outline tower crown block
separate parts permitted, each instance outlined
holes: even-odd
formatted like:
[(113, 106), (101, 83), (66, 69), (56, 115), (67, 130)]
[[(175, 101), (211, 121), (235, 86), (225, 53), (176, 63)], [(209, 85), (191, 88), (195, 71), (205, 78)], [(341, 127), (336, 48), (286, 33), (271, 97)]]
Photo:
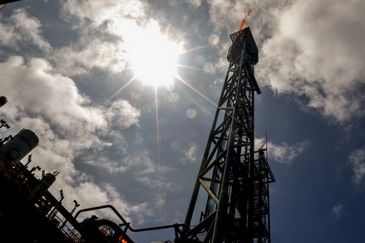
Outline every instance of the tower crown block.
[(240, 55), (243, 49), (244, 53), (243, 64), (249, 64), (253, 65), (257, 64), (258, 60), (258, 49), (256, 44), (249, 27), (247, 27), (240, 31), (236, 32), (230, 35), (231, 41), (232, 39), (232, 44), (230, 48), (229, 49), (227, 58), (229, 62), (232, 62), (238, 64), (240, 60)]

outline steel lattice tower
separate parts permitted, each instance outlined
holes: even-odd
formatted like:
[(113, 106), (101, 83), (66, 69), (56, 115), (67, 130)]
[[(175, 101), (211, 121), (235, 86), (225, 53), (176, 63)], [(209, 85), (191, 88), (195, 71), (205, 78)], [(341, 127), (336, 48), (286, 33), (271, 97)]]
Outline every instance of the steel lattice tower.
[[(230, 35), (232, 42), (227, 58), (230, 63), (228, 69), (213, 123), (197, 178), (185, 221), (186, 227), (180, 242), (208, 242), (212, 243), (229, 242), (249, 243), (254, 242), (263, 243), (271, 242), (270, 233), (269, 184), (275, 180), (266, 159), (265, 149), (254, 150), (254, 93), (260, 94), (261, 92), (254, 76), (254, 66), (258, 61), (258, 50), (249, 27)], [(201, 214), (199, 225), (191, 226), (192, 216), (197, 210), (196, 203), (200, 189), (207, 193), (208, 198), (205, 208)]]

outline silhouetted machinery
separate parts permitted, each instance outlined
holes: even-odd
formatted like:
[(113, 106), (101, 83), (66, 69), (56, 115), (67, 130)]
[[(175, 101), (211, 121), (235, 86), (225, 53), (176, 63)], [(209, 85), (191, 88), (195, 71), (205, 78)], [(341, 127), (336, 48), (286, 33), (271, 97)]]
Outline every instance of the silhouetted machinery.
[(5, 4), (19, 1), (21, 0), (0, 0), (0, 4)]
[(0, 107), (1, 107), (7, 103), (7, 98), (4, 96), (0, 96)]
[[(230, 63), (198, 175), (184, 224), (176, 224), (139, 229), (134, 229), (112, 205), (106, 205), (83, 209), (73, 214), (79, 204), (75, 201), (75, 208), (70, 212), (63, 207), (62, 202), (64, 198), (62, 189), (58, 199), (48, 191), (59, 172), (49, 173), (43, 172), (40, 180), (33, 175), (36, 170), (42, 170), (39, 166), (28, 168), (31, 161), (31, 155), (25, 165), (21, 162), (39, 142), (37, 135), (31, 130), (23, 129), (14, 136), (5, 137), (0, 140), (0, 192), (2, 196), (0, 202), (0, 229), (3, 239), (10, 239), (10, 242), (37, 243), (134, 243), (127, 233), (165, 229), (171, 228), (175, 231), (175, 243), (219, 243), (223, 242), (236, 243), (270, 242), (269, 184), (275, 180), (266, 159), (265, 149), (254, 150), (254, 93), (261, 93), (255, 78), (253, 66), (258, 62), (258, 51), (249, 27), (231, 35), (232, 44), (227, 58)], [(79, 214), (106, 208), (112, 210), (122, 223), (117, 224), (112, 221), (94, 216), (78, 221)], [(197, 208), (198, 192), (205, 193), (207, 200), (204, 209)], [(0, 128), (9, 128), (8, 124), (1, 119)], [(7, 102), (5, 97), (0, 97), (0, 107)], [(195, 218), (198, 222), (192, 223)]]
[[(250, 243), (257, 242), (262, 243), (271, 241), (270, 231), (269, 184), (275, 180), (266, 159), (264, 148), (255, 151), (254, 120), (254, 92), (260, 94), (261, 92), (254, 76), (254, 66), (258, 61), (258, 50), (251, 32), (248, 27), (231, 35), (232, 44), (229, 50), (227, 58), (230, 62), (205, 151), (185, 220), (185, 228), (182, 233), (181, 242), (209, 242), (216, 243), (225, 242)], [(208, 197), (205, 208), (199, 210), (196, 204), (200, 190)], [(194, 214), (200, 218), (199, 223), (192, 225), (192, 220)]]
[(16, 2), (21, 0), (0, 0), (0, 11), (9, 3), (11, 3)]

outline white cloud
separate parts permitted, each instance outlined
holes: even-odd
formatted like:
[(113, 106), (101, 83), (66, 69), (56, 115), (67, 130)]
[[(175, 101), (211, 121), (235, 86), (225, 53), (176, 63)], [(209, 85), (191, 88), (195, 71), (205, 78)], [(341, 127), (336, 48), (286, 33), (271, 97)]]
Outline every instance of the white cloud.
[[(291, 165), (296, 158), (301, 154), (303, 153), (304, 149), (308, 146), (309, 142), (302, 142), (291, 145), (286, 144), (288, 143), (275, 144), (269, 141), (267, 144), (268, 152), (268, 156), (270, 160), (273, 160), (279, 163), (290, 165)], [(265, 145), (265, 140), (262, 138), (256, 138), (255, 141), (255, 149), (259, 149)]]
[[(228, 64), (226, 58), (228, 50), (231, 45), (231, 41), (228, 35), (239, 30), (239, 27), (242, 20), (247, 14), (248, 9), (252, 9), (250, 16), (248, 17), (246, 26), (250, 25), (256, 41), (259, 45), (264, 40), (269, 37), (277, 25), (278, 23), (277, 17), (284, 8), (291, 2), (287, 0), (248, 0), (244, 1), (236, 0), (232, 0), (228, 1), (224, 0), (208, 0), (209, 14), (211, 22), (215, 31), (221, 36), (220, 43), (217, 47), (219, 52), (219, 58), (215, 64), (215, 69), (223, 73), (225, 72)], [(257, 80), (261, 83), (263, 80)]]
[(145, 202), (137, 203), (136, 206), (132, 206), (122, 199), (115, 188), (113, 194), (107, 193), (103, 185), (98, 185), (92, 182), (93, 177), (75, 168), (75, 156), (84, 150), (94, 155), (93, 160), (112, 172), (132, 171), (141, 176), (165, 171), (166, 167), (159, 167), (149, 159), (148, 154), (141, 154), (134, 156), (129, 156), (119, 164), (108, 160), (103, 160), (103, 149), (112, 146), (117, 142), (116, 154), (125, 152), (128, 145), (120, 132), (113, 128), (127, 128), (133, 125), (138, 125), (140, 112), (124, 100), (115, 101), (107, 110), (91, 104), (87, 97), (80, 94), (73, 80), (56, 72), (49, 63), (42, 59), (31, 59), (27, 62), (21, 57), (12, 57), (0, 64), (3, 75), (0, 84), (0, 89), (6, 91), (5, 95), (9, 98), (9, 103), (1, 109), (7, 119), (16, 121), (16, 128), (24, 127), (34, 130), (40, 139), (40, 144), (33, 152), (33, 162), (31, 166), (40, 165), (44, 170), (52, 172), (56, 170), (61, 171), (53, 187), (56, 194), (61, 187), (67, 195), (73, 196), (66, 204), (71, 208), (73, 198), (85, 207), (91, 203), (96, 204), (112, 203), (124, 212), (127, 216), (131, 215), (138, 221), (143, 221), (143, 217), (151, 213), (149, 204)]
[(204, 0), (168, 0), (170, 4), (170, 5), (175, 6), (178, 4), (185, 3), (187, 3), (194, 8), (200, 7), (203, 1)]
[(60, 72), (73, 76), (87, 73), (87, 71), (93, 68), (96, 68), (110, 71), (114, 73), (120, 73), (125, 69), (126, 63), (125, 51), (120, 40), (116, 39), (108, 40), (87, 32), (82, 32), (82, 35), (78, 41), (72, 45), (56, 49), (50, 58)]
[(112, 104), (106, 113), (106, 117), (107, 117), (111, 124), (116, 125), (116, 124), (123, 128), (128, 128), (133, 125), (134, 125), (138, 126), (139, 118), (141, 114), (141, 112), (130, 104), (128, 101), (124, 100), (118, 100), (112, 103)]
[(32, 16), (23, 9), (16, 9), (7, 22), (6, 20), (4, 23), (0, 23), (0, 44), (17, 49), (22, 45), (28, 46), (30, 43), (36, 46), (40, 49), (44, 51), (49, 51), (52, 49), (50, 45), (42, 36), (41, 28), (42, 26), (40, 21), (36, 18)]
[(132, 173), (141, 176), (148, 175), (156, 173), (165, 173), (172, 170), (166, 166), (162, 166), (151, 160), (147, 151), (141, 151), (141, 152), (135, 153), (130, 152), (122, 156), (119, 161), (113, 161), (106, 157), (99, 156), (96, 161), (93, 154), (84, 158), (84, 162), (91, 165), (104, 169), (110, 173)]
[(39, 157), (45, 161), (53, 161), (48, 165), (44, 165), (49, 169), (61, 169), (68, 176), (67, 181), (71, 181), (76, 172), (72, 161), (76, 152), (80, 150), (107, 145), (109, 144), (101, 142), (96, 131), (102, 131), (106, 129), (108, 125), (107, 121), (113, 122), (117, 122), (119, 126), (126, 128), (134, 124), (138, 124), (138, 119), (140, 112), (133, 107), (126, 101), (118, 101), (113, 104), (110, 109), (106, 112), (101, 109), (91, 105), (87, 98), (79, 94), (78, 90), (73, 80), (55, 72), (49, 64), (43, 59), (32, 59), (26, 63), (22, 57), (10, 57), (8, 60), (0, 64), (2, 75), (0, 85), (0, 89), (4, 91), (9, 101), (9, 105), (2, 107), (2, 112), (10, 119), (19, 121), (17, 126), (25, 126), (35, 130), (40, 139), (40, 148), (35, 152)]
[[(244, 15), (245, 4), (243, 1), (233, 0), (235, 1), (213, 0), (208, 0), (209, 8), (209, 13), (211, 18), (211, 22), (215, 25), (213, 26), (218, 30), (230, 30), (231, 32), (238, 31), (239, 24)], [(237, 27), (234, 30), (233, 27)]]
[[(173, 169), (167, 166), (161, 165), (151, 160), (148, 153), (144, 151), (136, 153), (130, 151), (120, 157), (118, 161), (112, 160), (108, 156), (104, 157), (99, 155), (94, 157), (92, 154), (89, 158), (83, 158), (83, 162), (104, 170), (111, 174), (118, 174), (122, 179), (122, 187), (124, 192), (133, 191), (143, 192), (143, 194), (137, 195), (130, 195), (130, 197), (137, 197), (137, 209), (141, 209), (137, 215), (137, 211), (132, 211), (131, 214), (139, 223), (149, 216), (154, 215), (154, 220), (160, 220), (161, 216), (160, 211), (166, 203), (167, 191), (172, 191), (180, 189), (178, 185), (169, 179), (168, 175), (170, 174)], [(133, 188), (127, 188), (131, 185), (134, 185)]]
[(144, 188), (148, 188), (152, 190), (156, 190), (160, 191), (162, 189), (165, 191), (169, 190), (172, 191), (175, 189), (176, 189), (176, 185), (172, 182), (167, 181), (166, 179), (162, 177), (158, 171), (157, 170), (154, 174), (146, 175), (137, 177), (136, 179)]
[(177, 141), (174, 141), (170, 143), (169, 148), (171, 151), (173, 153), (180, 159), (177, 161), (183, 165), (190, 165), (195, 163), (199, 163), (201, 160), (198, 153), (200, 152), (197, 144), (193, 142), (190, 142), (186, 144), (182, 144)]
[[(14, 56), (0, 63), (1, 73), (0, 88), (9, 101), (1, 110), (2, 117), (9, 122), (14, 133), (23, 128), (34, 130), (40, 140), (38, 147), (32, 151), (33, 157), (32, 167), (38, 165), (47, 172), (53, 172), (57, 170), (61, 172), (51, 190), (56, 196), (60, 188), (64, 190), (66, 198), (65, 204), (70, 210), (73, 206), (72, 201), (77, 200), (83, 207), (111, 203), (123, 211), (124, 215), (132, 217), (138, 221), (143, 221), (144, 216), (150, 215), (150, 209), (147, 203), (142, 202), (132, 206), (125, 201), (115, 188), (107, 184), (94, 184), (92, 176), (78, 170), (75, 166), (75, 157), (82, 151), (100, 151), (110, 145), (105, 134), (113, 134), (113, 130), (108, 133), (106, 131), (111, 125), (107, 122), (118, 122), (118, 126), (126, 128), (134, 124), (138, 124), (139, 111), (134, 108), (125, 101), (116, 102), (109, 111), (105, 111), (100, 107), (91, 103), (88, 98), (80, 94), (78, 89), (73, 80), (59, 73), (44, 59), (32, 58), (26, 61), (23, 57)], [(146, 158), (140, 158), (136, 166), (147, 172), (156, 170)], [(121, 144), (126, 141), (118, 136), (111, 136)], [(95, 160), (100, 159), (96, 155)], [(110, 112), (117, 112), (111, 115)], [(132, 118), (127, 119), (128, 115)]]
[(66, 16), (74, 16), (78, 17), (82, 21), (90, 21), (94, 26), (99, 26), (113, 19), (122, 17), (135, 18), (143, 17), (145, 14), (143, 5), (141, 1), (135, 0), (126, 0), (122, 2), (118, 1), (110, 0), (98, 1), (88, 0), (80, 1), (76, 2), (71, 0), (63, 1), (63, 9)]
[(180, 149), (180, 145), (176, 142), (172, 144), (171, 143), (171, 147), (174, 151), (176, 153), (182, 152), (182, 158), (178, 161), (184, 165), (189, 164), (200, 162), (200, 158), (198, 158), (198, 146), (194, 143), (190, 143), (185, 146), (181, 148)]
[[(244, 2), (236, 0), (231, 1), (215, 0), (208, 0), (211, 21), (217, 31), (232, 33), (237, 30), (240, 22), (244, 15), (245, 8), (254, 8), (249, 19), (255, 38), (260, 50), (260, 60), (256, 70), (258, 82), (269, 86), (278, 93), (293, 94), (297, 97), (303, 97), (307, 100), (304, 104), (312, 109), (317, 110), (323, 117), (333, 119), (340, 123), (349, 122), (352, 118), (363, 116), (365, 112), (364, 103), (365, 99), (359, 88), (364, 86), (365, 82), (364, 76), (365, 54), (363, 46), (363, 39), (365, 39), (365, 19), (363, 13), (365, 9), (365, 2), (356, 0), (347, 5), (339, 0), (308, 1), (302, 0), (289, 1), (285, 0), (266, 1), (250, 0)], [(226, 52), (225, 47), (220, 48)]]
[(216, 30), (224, 33), (226, 35), (238, 31), (242, 19), (246, 16), (248, 9), (252, 9), (250, 16), (247, 20), (247, 25), (251, 26), (256, 38), (256, 41), (260, 41), (270, 36), (271, 32), (276, 25), (276, 18), (280, 13), (280, 11), (286, 7), (292, 1), (284, 0), (248, 0), (244, 1), (236, 0), (227, 1), (223, 0), (208, 0), (210, 19), (215, 29)]
[(127, 61), (123, 35), (132, 31), (138, 27), (137, 20), (144, 20), (144, 6), (140, 1), (132, 0), (120, 2), (111, 0), (103, 1), (93, 1), (87, 0), (78, 2), (67, 0), (63, 2), (63, 12), (66, 19), (75, 18), (79, 21), (70, 21), (74, 28), (78, 30), (79, 34), (79, 39), (71, 45), (57, 49), (50, 58), (55, 65), (61, 72), (71, 76), (85, 74), (91, 69), (96, 68), (114, 73), (121, 73), (126, 67)]
[(201, 5), (203, 1), (204, 0), (186, 0), (186, 2), (187, 2), (193, 6), (193, 7), (197, 7), (201, 6)]
[(364, 75), (365, 53), (362, 41), (365, 37), (365, 25), (363, 13), (365, 9), (365, 1), (355, 1), (351, 4), (345, 4), (338, 0), (311, 1), (297, 0), (291, 6), (277, 16), (278, 25), (271, 38), (263, 43), (262, 50), (261, 63), (257, 69), (259, 73), (259, 79), (266, 82), (276, 91), (280, 93), (291, 93), (308, 98), (308, 106), (320, 111), (323, 116), (331, 117), (340, 122), (346, 122), (353, 118), (364, 114), (363, 97), (357, 90), (364, 82)]
[(196, 162), (197, 158), (197, 156), (198, 148), (196, 144), (192, 143), (190, 143), (187, 150), (185, 152), (185, 158), (192, 162)]
[[(148, 4), (137, 0), (130, 0), (121, 2), (109, 0), (105, 1), (93, 1), (87, 0), (80, 2), (67, 0), (63, 2), (63, 11), (66, 18), (78, 19), (69, 23), (73, 25), (73, 28), (78, 30), (79, 38), (72, 44), (56, 50), (50, 59), (61, 72), (70, 75), (77, 75), (84, 74), (94, 68), (100, 69), (106, 71), (116, 74), (126, 71), (127, 73), (131, 71), (128, 67), (131, 55), (127, 58), (127, 53), (132, 53), (131, 49), (141, 49), (141, 45), (145, 45), (145, 40), (152, 36), (148, 29), (160, 31), (160, 27), (154, 19), (146, 15)], [(159, 32), (155, 34), (159, 37)]]
[(332, 208), (332, 213), (334, 217), (338, 220), (344, 216), (345, 214), (345, 205), (344, 205), (340, 203), (339, 203)]
[(353, 151), (352, 152), (349, 157), (349, 160), (351, 164), (354, 175), (353, 176), (353, 181), (358, 187), (362, 181), (365, 174), (365, 148), (360, 148), (362, 149), (356, 149)]
[(106, 122), (100, 109), (91, 106), (88, 98), (79, 94), (76, 86), (73, 80), (56, 72), (48, 62), (43, 59), (37, 58), (32, 58), (26, 62), (23, 57), (17, 56), (12, 56), (7, 61), (0, 63), (0, 68), (2, 71), (0, 88), (8, 98), (12, 105), (5, 108), (7, 115), (14, 119), (18, 116), (18, 111), (26, 111), (31, 114), (39, 114), (51, 124), (56, 126), (64, 132), (71, 132), (75, 135), (82, 134), (85, 130), (89, 131), (98, 128), (102, 128), (106, 126)]

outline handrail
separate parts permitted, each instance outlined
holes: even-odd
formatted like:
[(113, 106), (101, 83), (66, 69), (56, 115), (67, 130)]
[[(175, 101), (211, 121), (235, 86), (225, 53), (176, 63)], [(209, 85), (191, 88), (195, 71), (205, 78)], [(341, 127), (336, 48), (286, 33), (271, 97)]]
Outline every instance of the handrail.
[(128, 229), (132, 231), (132, 232), (136, 232), (149, 231), (163, 229), (171, 228), (175, 228), (175, 231), (179, 231), (179, 227), (184, 226), (186, 225), (184, 224), (177, 224), (165, 225), (153, 227), (151, 227), (136, 229), (131, 226), (129, 222), (127, 222), (121, 214), (116, 210), (114, 206), (110, 205), (102, 205), (100, 206), (93, 207), (82, 209), (80, 209), (75, 215), (75, 220), (76, 220), (78, 216), (82, 213), (90, 211), (98, 210), (100, 209), (109, 208), (116, 214), (126, 227)]

